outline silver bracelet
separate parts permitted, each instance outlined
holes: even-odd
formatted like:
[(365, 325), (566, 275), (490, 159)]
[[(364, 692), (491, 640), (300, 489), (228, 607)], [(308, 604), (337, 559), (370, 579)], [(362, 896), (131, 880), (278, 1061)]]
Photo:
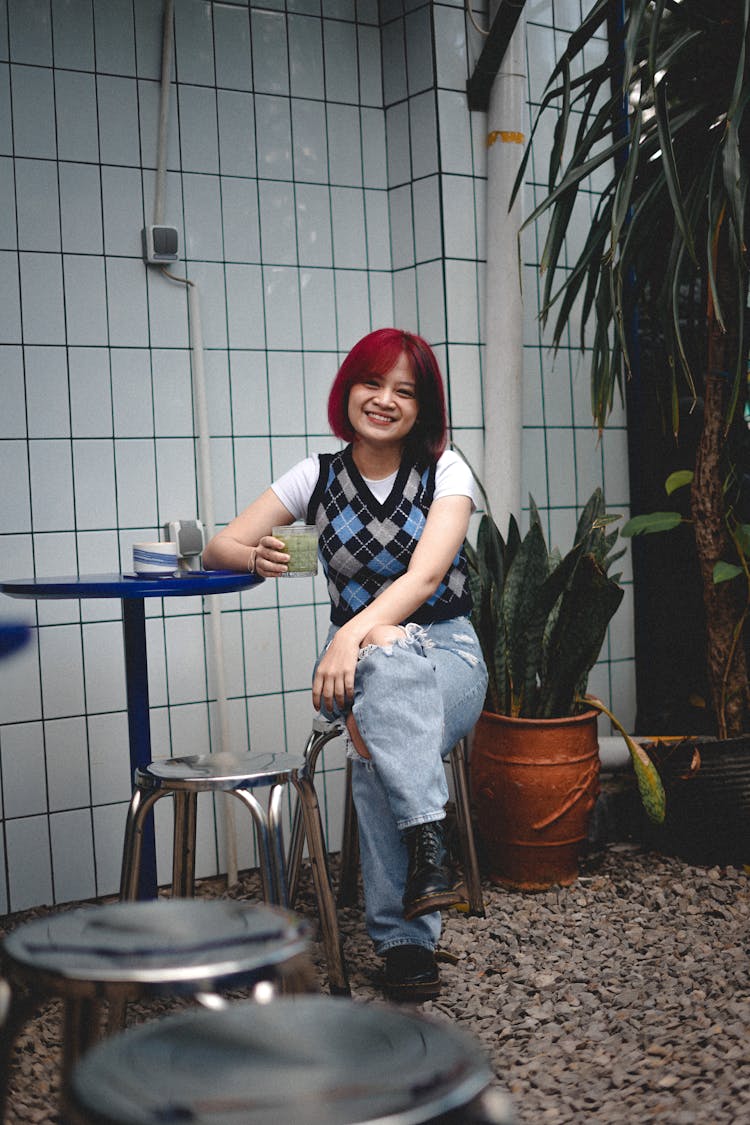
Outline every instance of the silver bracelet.
[(256, 574), (257, 548), (251, 548), (252, 552), (251, 558), (248, 560), (248, 564), (247, 569), (250, 574)]

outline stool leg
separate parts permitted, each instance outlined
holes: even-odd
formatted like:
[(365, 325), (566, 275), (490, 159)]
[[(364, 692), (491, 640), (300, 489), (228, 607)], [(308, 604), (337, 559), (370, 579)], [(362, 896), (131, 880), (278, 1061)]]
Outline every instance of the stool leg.
[(119, 996), (118, 997), (109, 999), (108, 1008), (106, 1016), (106, 1034), (109, 1035), (125, 1029), (127, 1013), (127, 1001)]
[(283, 837), (281, 821), (281, 811), (282, 799), (286, 789), (286, 784), (277, 784), (272, 786), (269, 794), (267, 818), (275, 881), (276, 893), (276, 901), (279, 905), (288, 906), (289, 902), (287, 884)]
[(345, 776), (345, 796), (340, 863), (340, 872), (337, 899), (338, 907), (354, 906), (357, 900), (359, 860), (359, 842), (356, 813), (352, 793), (352, 762), (347, 757)]
[(26, 991), (21, 991), (4, 981), (0, 981), (5, 986), (4, 999), (7, 1005), (4, 1017), (0, 1024), (0, 1122), (4, 1122), (12, 1057), (12, 1047), (21, 1029), (34, 1015), (41, 1005), (40, 998), (32, 996)]
[(263, 898), (266, 903), (274, 905), (283, 905), (277, 901), (277, 890), (268, 823), (266, 815), (262, 807), (253, 793), (247, 789), (227, 790), (240, 800), (250, 811), (254, 822), (262, 887)]
[(64, 1087), (75, 1066), (84, 1053), (101, 1037), (103, 1010), (101, 1001), (84, 998), (68, 998), (64, 1005), (63, 1049), (62, 1072)]
[(300, 802), (307, 845), (309, 853), (328, 968), (329, 986), (332, 994), (351, 995), (343, 956), (334, 900), (331, 885), (319, 808), (316, 792), (309, 776), (294, 771), (292, 777)]
[(172, 887), (172, 897), (194, 898), (195, 880), (196, 824), (197, 820), (197, 792), (175, 790), (174, 795), (173, 858)]
[(469, 900), (470, 913), (475, 916), (485, 917), (484, 907), (476, 848), (471, 823), (471, 814), (466, 773), (465, 744), (461, 739), (451, 751), (450, 757), (456, 805), (457, 823), (462, 853), (462, 860), (464, 871), (464, 878)]
[[(301, 806), (298, 799), (294, 808), (286, 867), (289, 904), (293, 907), (296, 901), (304, 842), (304, 832)], [(318, 758), (321, 751), (328, 742), (342, 733), (340, 726), (323, 731), (312, 730), (305, 747), (304, 755), (307, 766), (308, 776), (313, 779)]]
[(133, 794), (128, 811), (126, 823), (120, 886), (120, 901), (134, 901), (137, 897), (143, 833), (146, 816), (163, 792), (159, 790), (148, 791), (137, 787)]

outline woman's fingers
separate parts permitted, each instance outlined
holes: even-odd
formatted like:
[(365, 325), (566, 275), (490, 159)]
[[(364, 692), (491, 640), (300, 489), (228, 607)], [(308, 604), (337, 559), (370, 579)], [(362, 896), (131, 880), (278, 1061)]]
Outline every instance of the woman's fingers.
[(263, 577), (276, 577), (287, 572), (290, 556), (283, 550), (284, 542), (272, 536), (263, 536), (260, 540), (256, 550), (255, 569), (256, 573)]
[(321, 699), (327, 710), (332, 713), (335, 703), (342, 711), (351, 703), (354, 693), (354, 677), (343, 674), (322, 674), (318, 673), (313, 684), (313, 704), (316, 710), (320, 708)]
[(348, 636), (343, 629), (333, 639), (317, 668), (313, 682), (313, 702), (315, 707), (319, 708), (321, 698), (329, 711), (333, 711), (335, 703), (343, 711), (353, 702), (358, 648), (357, 638)]

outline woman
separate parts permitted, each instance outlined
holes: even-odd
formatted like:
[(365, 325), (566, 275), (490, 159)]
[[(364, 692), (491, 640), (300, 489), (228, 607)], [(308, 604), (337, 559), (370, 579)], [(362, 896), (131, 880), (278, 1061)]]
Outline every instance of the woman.
[(204, 566), (252, 571), (267, 579), (284, 574), (289, 557), (268, 529), (299, 519), (316, 525), (331, 602), (331, 628), (313, 675), (313, 704), (328, 718), (345, 718), (353, 761), (352, 791), (357, 812), (368, 932), (385, 963), (382, 984), (390, 999), (422, 1000), (438, 996), (440, 985), (434, 950), (441, 929), (440, 908), (466, 901), (464, 891), (449, 858), (442, 827), (448, 794), (442, 758), (475, 725), (484, 701), (487, 677), (476, 636), (467, 617), (471, 604), (462, 545), (474, 506), (472, 473), (454, 453), (446, 452), (447, 422), (441, 375), (433, 351), (420, 337), (394, 329), (380, 329), (363, 338), (347, 356), (334, 381), (328, 401), (328, 420), (335, 435), (349, 444), (337, 454), (311, 456), (291, 469), (208, 543), (203, 554)]

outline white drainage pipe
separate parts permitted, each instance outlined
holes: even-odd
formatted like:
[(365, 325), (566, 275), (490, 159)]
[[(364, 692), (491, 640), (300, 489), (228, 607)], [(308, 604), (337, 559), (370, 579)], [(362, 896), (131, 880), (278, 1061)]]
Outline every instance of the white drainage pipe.
[(503, 531), (511, 514), (520, 517), (521, 499), (522, 379), (523, 375), (523, 310), (521, 292), (518, 234), (522, 219), (521, 191), (509, 213), (508, 207), (512, 188), (521, 162), (525, 140), (526, 92), (525, 61), (525, 28), (523, 14), (519, 19), (490, 93), (487, 123), (487, 247), (485, 323), (486, 357), (483, 386), (485, 435), (484, 482), (495, 521)]

